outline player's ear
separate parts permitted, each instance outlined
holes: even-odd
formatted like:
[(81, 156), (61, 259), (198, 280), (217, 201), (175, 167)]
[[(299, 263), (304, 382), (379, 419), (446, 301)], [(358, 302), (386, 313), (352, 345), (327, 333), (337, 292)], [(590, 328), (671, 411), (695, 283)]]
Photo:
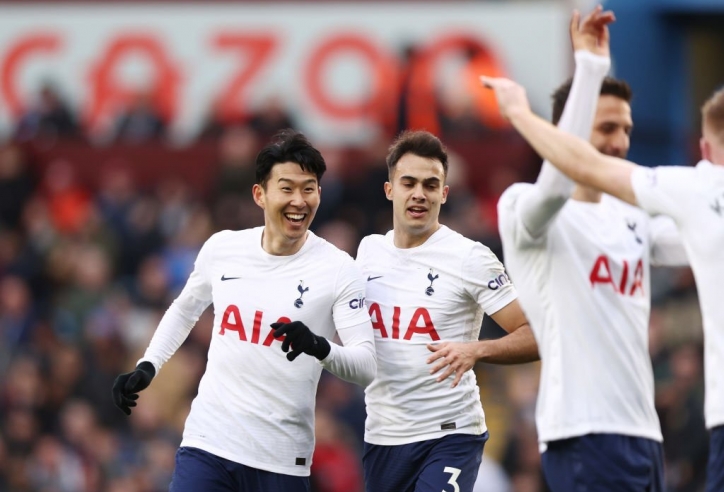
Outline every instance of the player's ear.
[(441, 203), (442, 204), (446, 203), (446, 201), (448, 194), (449, 190), (449, 186), (447, 185), (443, 186)]
[(384, 184), (384, 188), (385, 194), (387, 199), (391, 201), (392, 199), (392, 186), (390, 182), (385, 182)]
[(707, 161), (712, 162), (711, 147), (710, 143), (707, 141), (705, 137), (701, 137), (700, 140), (700, 147), (702, 158)]
[(255, 202), (260, 208), (265, 209), (265, 191), (262, 185), (258, 184), (254, 184), (252, 188), (252, 192), (253, 198)]

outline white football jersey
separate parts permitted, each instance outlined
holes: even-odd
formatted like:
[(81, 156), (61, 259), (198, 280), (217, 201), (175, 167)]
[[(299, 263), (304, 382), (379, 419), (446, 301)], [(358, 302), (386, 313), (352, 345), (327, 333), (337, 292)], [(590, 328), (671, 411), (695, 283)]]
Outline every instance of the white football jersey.
[(451, 388), (450, 380), (438, 383), (426, 361), (431, 354), (425, 344), (448, 341), (469, 342), (478, 340), (484, 312), (493, 314), (517, 298), (516, 291), (510, 283), (502, 265), (488, 248), (442, 226), (423, 244), (415, 248), (401, 249), (394, 246), (392, 230), (385, 235), (372, 235), (363, 239), (359, 247), (357, 261), (367, 281), (366, 297), (374, 331), (377, 354), (377, 376), (366, 390), (367, 419), (365, 429), (365, 441), (372, 444), (397, 445), (438, 438), (455, 433), (479, 435), (487, 430), (474, 371), (467, 371), (457, 388)]
[(705, 412), (707, 428), (724, 425), (724, 221), (724, 167), (702, 160), (696, 167), (660, 167), (651, 169), (637, 168), (632, 175), (632, 183), (638, 203), (643, 209), (653, 213), (666, 214), (674, 219), (682, 236), (696, 281), (705, 336)]
[(659, 422), (654, 406), (654, 382), (648, 347), (648, 326), (650, 306), (649, 265), (651, 261), (667, 264), (681, 264), (686, 262), (673, 222), (664, 217), (652, 219), (641, 210), (607, 195), (598, 203), (568, 200), (545, 231), (536, 239), (529, 235), (516, 208), (519, 199), (536, 185), (519, 183), (508, 188), (501, 197), (498, 207), (500, 232), (503, 243), (505, 264), (520, 293), (520, 299), (536, 338), (542, 361), (541, 380), (537, 403), (536, 416), (539, 441), (546, 442), (594, 433), (614, 433), (662, 440)]
[[(224, 231), (212, 236), (201, 249), (192, 274), (172, 309), (180, 308), (187, 318), (214, 302), (214, 321), (207, 366), (186, 422), (181, 445), (199, 448), (221, 457), (255, 468), (288, 475), (307, 476), (309, 472), (314, 445), (314, 414), (316, 390), (321, 371), (329, 359), (348, 348), (331, 344), (333, 350), (323, 363), (305, 353), (290, 363), (280, 348), (282, 341), (274, 338), (270, 324), (279, 321), (303, 321), (313, 332), (330, 340), (338, 333), (344, 343), (355, 338), (368, 345), (374, 361), (373, 337), (364, 303), (364, 280), (351, 257), (310, 232), (303, 247), (294, 255), (276, 256), (266, 253), (261, 246), (263, 227), (239, 231)], [(163, 339), (171, 332), (162, 330), (163, 320), (143, 358), (160, 367), (175, 349)], [(363, 328), (364, 333), (348, 333)]]

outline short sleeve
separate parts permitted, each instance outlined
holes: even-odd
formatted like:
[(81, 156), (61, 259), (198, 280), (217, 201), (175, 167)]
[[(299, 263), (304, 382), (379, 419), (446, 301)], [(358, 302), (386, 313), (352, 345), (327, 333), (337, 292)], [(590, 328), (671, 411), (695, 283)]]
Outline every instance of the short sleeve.
[(480, 243), (476, 242), (463, 263), (462, 279), (466, 291), (488, 315), (492, 315), (517, 298), (517, 293), (508, 276), (502, 264), (491, 251)]
[(364, 237), (359, 244), (355, 261), (361, 270), (364, 270), (364, 263), (366, 259), (367, 247), (369, 241), (368, 237)]
[(639, 206), (652, 215), (664, 214), (671, 217), (679, 223), (680, 214), (684, 211), (684, 205), (695, 190), (693, 187), (695, 182), (695, 168), (672, 166), (649, 168), (637, 166), (631, 174), (631, 184)]
[(367, 322), (369, 322), (370, 318), (365, 305), (365, 285), (361, 271), (352, 259), (347, 257), (342, 264), (337, 279), (335, 293), (336, 297), (333, 307), (333, 318), (335, 326), (337, 330)]
[(650, 224), (651, 264), (654, 266), (684, 266), (689, 264), (687, 254), (680, 234), (676, 224), (671, 217), (662, 215), (651, 217)]

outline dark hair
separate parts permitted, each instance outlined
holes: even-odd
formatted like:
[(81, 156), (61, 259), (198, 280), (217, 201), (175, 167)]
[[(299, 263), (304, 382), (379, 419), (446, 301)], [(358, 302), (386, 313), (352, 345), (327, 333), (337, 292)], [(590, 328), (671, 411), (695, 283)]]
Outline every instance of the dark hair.
[(256, 160), (256, 183), (265, 186), (274, 165), (289, 162), (298, 163), (303, 171), (314, 173), (319, 184), (326, 169), (326, 164), (319, 150), (314, 147), (303, 134), (291, 129), (286, 129), (277, 133), (270, 142), (258, 154)]
[[(619, 98), (629, 103), (632, 98), (632, 91), (630, 86), (625, 81), (606, 76), (601, 86), (600, 95), (611, 95)], [(561, 117), (572, 86), (572, 78), (563, 83), (552, 95), (553, 103), (553, 108), (552, 123), (557, 124)]]
[(394, 172), (394, 170), (399, 160), (406, 154), (410, 153), (421, 157), (439, 160), (442, 164), (446, 177), (448, 169), (448, 156), (446, 150), (440, 140), (434, 135), (426, 131), (405, 131), (399, 135), (389, 148), (386, 160), (390, 177)]

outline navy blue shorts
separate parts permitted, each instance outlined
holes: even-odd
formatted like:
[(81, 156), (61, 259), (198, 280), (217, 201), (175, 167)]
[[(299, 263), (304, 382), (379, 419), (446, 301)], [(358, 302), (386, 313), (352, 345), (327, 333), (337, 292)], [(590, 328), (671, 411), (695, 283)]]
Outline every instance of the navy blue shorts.
[(547, 482), (552, 492), (575, 492), (579, 491), (594, 492), (661, 492), (665, 491), (663, 448), (661, 443), (650, 439), (616, 434), (589, 434), (584, 436), (549, 442), (547, 449), (542, 455), (542, 467)]
[(373, 445), (365, 442), (363, 461), (366, 492), (471, 492), (477, 477), (485, 444), (488, 438), (488, 433), (481, 435), (453, 434), (441, 438), (396, 446)]
[(719, 492), (724, 491), (724, 425), (712, 428), (710, 436), (710, 444), (709, 457), (707, 471), (707, 477), (706, 492)]
[(309, 477), (303, 477), (280, 474), (249, 467), (217, 456), (200, 449), (191, 447), (180, 447), (176, 454), (176, 464), (169, 490), (175, 492), (310, 492), (310, 486)]

